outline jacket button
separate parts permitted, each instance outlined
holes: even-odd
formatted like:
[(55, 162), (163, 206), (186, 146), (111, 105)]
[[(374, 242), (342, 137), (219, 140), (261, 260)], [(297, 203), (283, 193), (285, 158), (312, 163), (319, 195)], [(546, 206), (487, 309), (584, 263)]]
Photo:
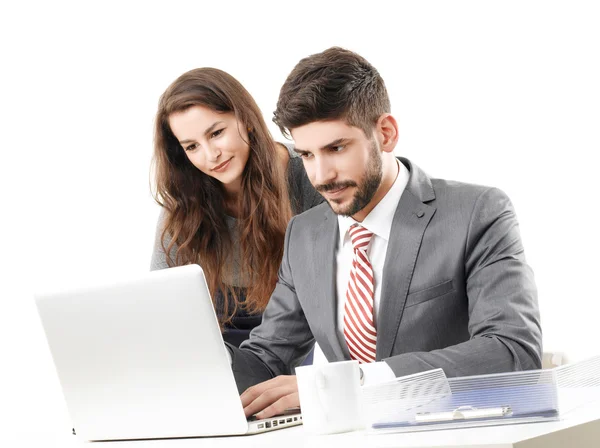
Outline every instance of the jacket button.
[(424, 212), (422, 211), (418, 211), (417, 213), (417, 217), (420, 218), (422, 218), (424, 216)]

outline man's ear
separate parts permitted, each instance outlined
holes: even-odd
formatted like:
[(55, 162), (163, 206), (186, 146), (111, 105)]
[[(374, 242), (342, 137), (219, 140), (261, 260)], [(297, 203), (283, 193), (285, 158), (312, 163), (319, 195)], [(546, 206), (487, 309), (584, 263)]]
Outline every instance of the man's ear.
[(383, 151), (392, 153), (396, 146), (398, 139), (398, 125), (396, 120), (390, 113), (385, 113), (380, 116), (376, 124), (375, 131), (379, 140), (380, 147)]

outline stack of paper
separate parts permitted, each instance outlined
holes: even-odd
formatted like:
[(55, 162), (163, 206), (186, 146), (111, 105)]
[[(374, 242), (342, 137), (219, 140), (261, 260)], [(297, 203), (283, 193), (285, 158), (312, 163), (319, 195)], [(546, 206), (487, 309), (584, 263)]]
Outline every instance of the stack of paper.
[(600, 356), (585, 361), (552, 369), (452, 378), (446, 378), (443, 371), (439, 369), (399, 378), (387, 383), (363, 387), (363, 397), (368, 428), (379, 431), (407, 431), (520, 423), (556, 420), (575, 407), (600, 396)]

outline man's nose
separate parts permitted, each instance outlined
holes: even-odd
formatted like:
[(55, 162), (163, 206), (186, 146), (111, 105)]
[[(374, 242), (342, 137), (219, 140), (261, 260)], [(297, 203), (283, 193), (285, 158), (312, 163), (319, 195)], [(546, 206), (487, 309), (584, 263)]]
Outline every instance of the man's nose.
[(335, 180), (336, 176), (336, 172), (334, 164), (326, 158), (317, 158), (315, 161), (314, 184), (317, 185), (324, 185), (330, 183)]

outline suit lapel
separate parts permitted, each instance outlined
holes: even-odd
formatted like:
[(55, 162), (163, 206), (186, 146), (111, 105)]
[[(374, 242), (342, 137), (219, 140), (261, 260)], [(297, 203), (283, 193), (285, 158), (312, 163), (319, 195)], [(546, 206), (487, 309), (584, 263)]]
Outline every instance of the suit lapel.
[(400, 159), (411, 170), (409, 182), (399, 201), (393, 220), (386, 256), (382, 281), (381, 300), (378, 312), (377, 325), (378, 340), (376, 353), (377, 361), (392, 355), (393, 347), (402, 317), (406, 300), (416, 261), (425, 230), (434, 214), (436, 209), (424, 203), (435, 198), (430, 181), (424, 173), (405, 159)]
[(319, 324), (321, 328), (325, 329), (327, 344), (321, 343), (321, 349), (329, 360), (341, 360), (348, 357), (340, 344), (337, 332), (337, 298), (335, 285), (336, 281), (336, 262), (335, 258), (337, 243), (339, 239), (338, 221), (336, 215), (329, 208), (321, 225), (315, 227), (311, 246), (313, 250), (312, 259), (314, 285), (316, 305), (321, 313)]

